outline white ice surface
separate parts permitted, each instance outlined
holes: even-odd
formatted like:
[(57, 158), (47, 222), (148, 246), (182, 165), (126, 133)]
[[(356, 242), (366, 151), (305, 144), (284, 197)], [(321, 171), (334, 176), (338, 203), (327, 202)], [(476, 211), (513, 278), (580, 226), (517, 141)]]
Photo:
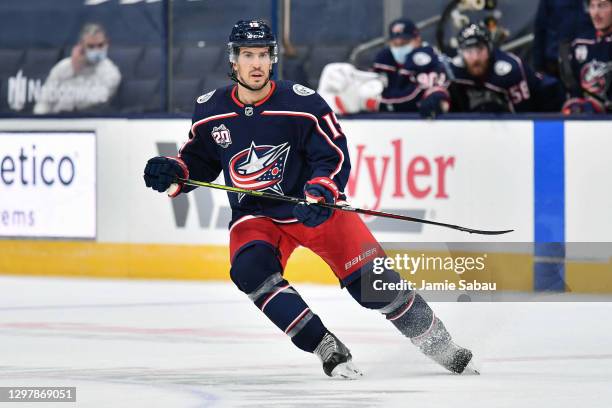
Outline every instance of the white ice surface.
[[(472, 348), (481, 364), (482, 376), (452, 376), (430, 362), (377, 313), (363, 309), (336, 286), (295, 285), (324, 323), (351, 348), (355, 363), (365, 372), (365, 378), (350, 382), (327, 378), (315, 356), (300, 351), (230, 283), (56, 279), (0, 277), (0, 386), (77, 386), (77, 407), (314, 407), (318, 408), (339, 407), (513, 407), (612, 407), (612, 303), (436, 303), (432, 305), (459, 344)], [(70, 407), (69, 403), (19, 403), (14, 407)]]

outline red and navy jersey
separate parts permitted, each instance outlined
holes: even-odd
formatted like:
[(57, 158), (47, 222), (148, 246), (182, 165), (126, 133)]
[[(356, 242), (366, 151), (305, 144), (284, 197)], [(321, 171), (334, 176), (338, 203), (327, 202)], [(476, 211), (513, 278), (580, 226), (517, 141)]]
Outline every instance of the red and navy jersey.
[(380, 106), (380, 111), (413, 112), (418, 112), (418, 101), (435, 91), (444, 91), (447, 80), (446, 70), (432, 46), (423, 46), (415, 49), (407, 56), (404, 64), (398, 64), (388, 47), (380, 51), (376, 57), (372, 67), (373, 71), (385, 74), (388, 80), (388, 84), (383, 91)]
[[(320, 177), (331, 179), (339, 189), (341, 196), (350, 172), (350, 163), (346, 139), (335, 115), (323, 99), (313, 90), (289, 81), (271, 81), (271, 89), (267, 96), (255, 104), (245, 106), (237, 97), (237, 85), (220, 88), (199, 97), (195, 105), (189, 139), (179, 151), (179, 159), (183, 161), (188, 169), (190, 178), (209, 182), (214, 181), (223, 170), (226, 185), (281, 195), (304, 197), (303, 189), (307, 181)], [(265, 216), (279, 222), (297, 222), (292, 213), (294, 205), (286, 202), (232, 193), (227, 193), (232, 210), (232, 224), (242, 217), (251, 216)], [(183, 193), (192, 189), (184, 186)]]
[(607, 35), (595, 34), (587, 37), (575, 39), (572, 44), (571, 64), (574, 78), (578, 85), (575, 89), (569, 90), (572, 97), (593, 97), (603, 104), (608, 112), (612, 112), (612, 33)]
[(564, 98), (563, 91), (560, 83), (554, 78), (536, 73), (517, 56), (494, 48), (491, 55), (488, 69), (483, 78), (475, 78), (468, 72), (460, 56), (454, 58), (449, 68), (451, 103), (451, 110), (458, 112), (522, 112), (559, 111)]

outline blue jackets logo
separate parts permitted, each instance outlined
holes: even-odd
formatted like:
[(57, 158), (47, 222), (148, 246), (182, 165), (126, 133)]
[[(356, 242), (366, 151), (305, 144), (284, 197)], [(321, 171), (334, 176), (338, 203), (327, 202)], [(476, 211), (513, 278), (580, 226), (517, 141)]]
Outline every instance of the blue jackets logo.
[[(280, 184), (283, 178), (284, 170), (290, 147), (287, 142), (277, 146), (265, 145), (256, 146), (252, 141), (250, 147), (234, 155), (231, 159), (229, 165), (231, 179), (234, 186), (245, 189), (262, 191), (267, 190), (280, 195), (284, 194), (281, 188)], [(239, 195), (238, 200), (242, 201), (243, 195)]]

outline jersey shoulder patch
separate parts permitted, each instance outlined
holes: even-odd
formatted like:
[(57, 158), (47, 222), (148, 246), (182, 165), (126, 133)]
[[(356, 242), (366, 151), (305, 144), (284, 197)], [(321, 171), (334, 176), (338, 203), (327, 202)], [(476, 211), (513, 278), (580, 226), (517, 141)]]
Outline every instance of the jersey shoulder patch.
[(198, 97), (197, 99), (197, 103), (200, 104), (202, 104), (208, 101), (212, 97), (216, 90), (214, 90)]
[(294, 92), (295, 93), (300, 96), (308, 96), (312, 95), (316, 92), (315, 91), (307, 87), (300, 84), (294, 84), (292, 88)]
[(499, 76), (504, 76), (508, 74), (512, 71), (513, 68), (511, 63), (507, 61), (499, 60), (501, 61), (497, 61), (494, 65), (494, 72)]
[(425, 66), (431, 63), (432, 59), (432, 56), (426, 52), (422, 51), (418, 51), (413, 54), (412, 59), (415, 65), (420, 66)]

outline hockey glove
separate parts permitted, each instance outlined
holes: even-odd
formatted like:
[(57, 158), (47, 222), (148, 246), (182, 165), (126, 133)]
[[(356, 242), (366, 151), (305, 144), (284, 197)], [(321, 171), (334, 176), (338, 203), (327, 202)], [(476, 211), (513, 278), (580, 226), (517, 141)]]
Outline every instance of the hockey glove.
[[(306, 199), (310, 202), (316, 202), (335, 203), (339, 194), (336, 185), (328, 178), (319, 177), (308, 181), (304, 189)], [(320, 225), (330, 218), (333, 210), (315, 205), (299, 204), (294, 207), (293, 213), (296, 218), (305, 225), (309, 227), (316, 227)]]
[(572, 98), (567, 100), (564, 104), (562, 108), (562, 112), (564, 115), (583, 114), (587, 114), (604, 113), (605, 109), (601, 103), (593, 98), (587, 98)]
[(430, 118), (432, 119), (448, 111), (448, 97), (446, 93), (440, 92), (433, 92), (425, 97), (420, 101), (419, 108), (419, 113), (422, 118)]
[(168, 192), (168, 195), (172, 197), (178, 195), (182, 188), (182, 184), (175, 184), (176, 177), (188, 178), (189, 174), (186, 166), (181, 159), (159, 156), (153, 158), (148, 161), (144, 170), (144, 178), (146, 186), (151, 188), (159, 192)]

